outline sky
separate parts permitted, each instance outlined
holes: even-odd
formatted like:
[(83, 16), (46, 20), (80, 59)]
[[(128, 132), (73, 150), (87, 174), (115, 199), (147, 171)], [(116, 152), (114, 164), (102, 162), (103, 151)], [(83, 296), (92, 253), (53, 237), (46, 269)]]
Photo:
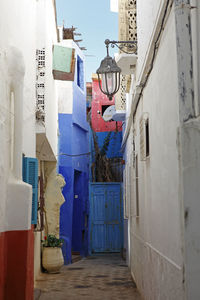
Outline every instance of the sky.
[[(91, 81), (91, 74), (96, 72), (96, 70), (99, 66), (101, 61), (106, 55), (106, 48), (104, 43), (105, 39), (116, 40), (118, 39), (118, 13), (110, 11), (110, 0), (56, 0), (57, 10), (57, 19), (58, 25), (62, 25), (64, 20), (64, 27), (70, 27), (72, 26), (77, 27), (76, 32), (83, 34), (80, 36), (75, 36), (76, 39), (84, 39), (79, 45), (88, 49), (84, 52), (86, 58), (86, 81), (89, 82)], [(113, 49), (110, 49), (110, 54), (112, 57), (116, 51), (117, 53), (117, 48)]]

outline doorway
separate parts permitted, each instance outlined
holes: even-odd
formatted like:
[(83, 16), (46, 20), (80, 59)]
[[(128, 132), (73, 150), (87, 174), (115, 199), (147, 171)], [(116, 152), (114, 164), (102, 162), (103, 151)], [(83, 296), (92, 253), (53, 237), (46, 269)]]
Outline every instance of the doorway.
[(91, 183), (90, 186), (90, 253), (107, 252), (120, 252), (123, 247), (123, 211), (121, 191), (121, 183)]

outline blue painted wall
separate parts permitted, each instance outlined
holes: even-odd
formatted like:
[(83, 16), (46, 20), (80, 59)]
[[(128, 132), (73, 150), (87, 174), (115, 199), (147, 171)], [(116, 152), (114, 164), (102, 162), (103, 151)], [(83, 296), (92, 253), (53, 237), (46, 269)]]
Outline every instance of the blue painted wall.
[[(122, 157), (122, 153), (120, 151), (122, 140), (122, 133), (121, 131), (119, 132), (111, 132), (110, 140), (107, 152), (106, 151), (106, 155), (108, 158), (121, 157)], [(106, 138), (109, 132), (96, 132), (96, 133), (98, 140), (98, 144), (101, 150), (102, 146), (103, 148), (104, 141)]]
[[(79, 81), (77, 79), (77, 72), (76, 70), (73, 86), (73, 114), (64, 114), (60, 113), (58, 117), (59, 127), (59, 141), (58, 145), (59, 150), (58, 167), (58, 172), (64, 176), (66, 183), (65, 187), (63, 189), (63, 194), (65, 198), (65, 203), (61, 206), (60, 215), (60, 236), (64, 239), (63, 252), (65, 264), (71, 263), (71, 251), (78, 251), (83, 256), (88, 254), (88, 223), (89, 205), (88, 194), (89, 172), (89, 155), (81, 155), (89, 152), (89, 127), (86, 118), (86, 89), (82, 76), (83, 69), (81, 66), (78, 76), (80, 76)], [(77, 86), (81, 81), (81, 87)]]
[[(65, 202), (62, 206), (60, 212), (60, 235), (64, 240), (63, 252), (65, 261), (65, 264), (71, 263), (71, 255), (72, 247), (74, 251), (79, 251), (83, 255), (87, 254), (88, 236), (87, 238), (88, 230), (87, 225), (85, 221), (88, 217), (88, 185), (89, 177), (88, 173), (89, 169), (89, 155), (81, 155), (89, 152), (88, 131), (72, 123), (72, 116), (65, 114), (59, 114), (59, 130), (60, 134), (59, 139), (59, 153), (60, 153), (58, 162), (59, 168), (58, 172), (64, 176), (66, 183), (65, 187), (63, 189), (63, 194), (65, 198)], [(79, 234), (77, 234), (77, 241), (72, 244), (72, 236), (74, 242), (73, 229), (74, 227), (79, 230)], [(79, 209), (75, 214), (76, 204), (74, 207), (74, 202), (77, 199)], [(79, 174), (79, 181), (76, 180), (77, 174)], [(78, 198), (74, 197), (78, 194)]]
[[(118, 132), (111, 132), (109, 145), (108, 146), (106, 153), (107, 158), (123, 158), (123, 154), (121, 151), (122, 135), (122, 131)], [(90, 167), (95, 161), (95, 153), (93, 135), (91, 129), (90, 130), (90, 136), (89, 140), (91, 156), (90, 154)], [(101, 150), (104, 144), (104, 142), (109, 133), (110, 132), (96, 132), (96, 134), (98, 142), (99, 149)], [(114, 169), (115, 169), (114, 173), (118, 176), (116, 177), (120, 177), (122, 176), (118, 175), (122, 173), (122, 165), (121, 163), (117, 163)], [(90, 168), (89, 178), (91, 183), (93, 180), (92, 172), (92, 168)]]

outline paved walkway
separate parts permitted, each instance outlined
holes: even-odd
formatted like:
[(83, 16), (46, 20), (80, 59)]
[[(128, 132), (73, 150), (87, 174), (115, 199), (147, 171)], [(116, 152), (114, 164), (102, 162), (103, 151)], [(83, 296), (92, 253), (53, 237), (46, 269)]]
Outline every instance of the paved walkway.
[(83, 299), (92, 300), (141, 300), (135, 284), (132, 280), (129, 270), (125, 263), (118, 254), (108, 254), (104, 255), (97, 255), (86, 258), (71, 265), (64, 266), (59, 274), (49, 274), (45, 273), (41, 274), (41, 278), (36, 283), (35, 296), (35, 300), (85, 300)]

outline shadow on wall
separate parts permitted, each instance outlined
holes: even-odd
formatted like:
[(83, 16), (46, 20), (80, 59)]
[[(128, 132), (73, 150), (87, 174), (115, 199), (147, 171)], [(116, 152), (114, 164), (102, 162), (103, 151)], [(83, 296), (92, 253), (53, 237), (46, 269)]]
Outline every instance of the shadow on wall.
[(67, 264), (71, 264), (71, 242), (69, 238), (65, 236), (62, 236), (61, 234), (60, 238), (64, 240), (63, 244), (62, 249), (64, 260), (65, 265)]

